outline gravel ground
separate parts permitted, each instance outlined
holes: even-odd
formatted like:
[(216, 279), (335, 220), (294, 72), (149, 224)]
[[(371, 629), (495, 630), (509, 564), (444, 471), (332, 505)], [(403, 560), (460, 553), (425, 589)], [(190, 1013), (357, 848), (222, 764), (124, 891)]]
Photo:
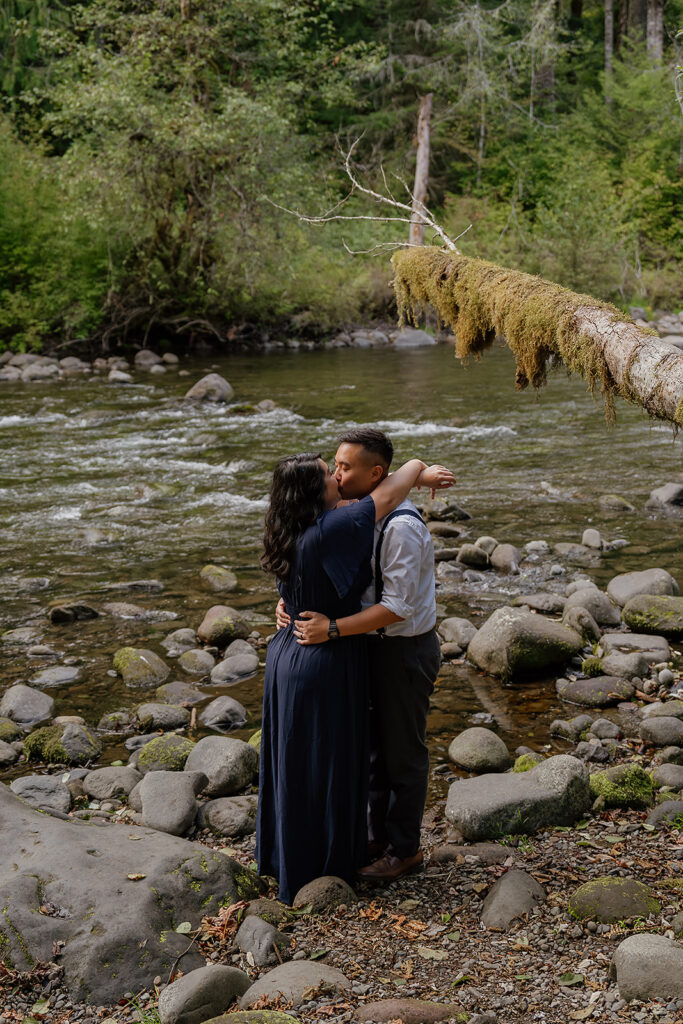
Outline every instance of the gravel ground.
[[(668, 1024), (683, 1021), (683, 1002), (624, 1003), (609, 978), (609, 965), (619, 941), (639, 930), (666, 934), (673, 915), (680, 909), (683, 880), (683, 832), (669, 827), (654, 831), (644, 827), (644, 812), (619, 810), (604, 813), (570, 829), (558, 828), (505, 843), (508, 856), (503, 863), (487, 866), (475, 858), (458, 856), (455, 862), (436, 864), (387, 886), (359, 886), (359, 902), (316, 916), (301, 914), (283, 928), (292, 936), (291, 956), (313, 958), (342, 970), (354, 985), (348, 1000), (318, 995), (292, 1014), (303, 1021), (344, 1021), (352, 1019), (356, 1007), (376, 999), (410, 997), (457, 1004), (465, 1014), (493, 1013), (500, 1024), (525, 1021), (564, 1024), (575, 1020), (653, 1022)], [(29, 974), (0, 973), (0, 1024), (61, 1024), (155, 1020), (158, 989), (167, 979), (158, 978), (148, 991), (129, 995), (129, 1000), (113, 1008), (71, 1004), (62, 989), (58, 954), (54, 964), (39, 965)], [(603, 876), (633, 876), (650, 885), (661, 904), (661, 913), (645, 921), (627, 921), (611, 926), (592, 921), (578, 923), (568, 915), (568, 897), (583, 881)], [(479, 921), (482, 903), (490, 887), (513, 863), (541, 882), (549, 897), (524, 920), (515, 921), (508, 932), (486, 931)], [(261, 972), (231, 945), (238, 916), (235, 912), (226, 919), (225, 938), (217, 938), (209, 925), (197, 941), (210, 960), (235, 964), (255, 979)], [(437, 845), (458, 840), (437, 808), (427, 814), (422, 838), (426, 854)], [(254, 856), (252, 836), (231, 846), (238, 860), (249, 864)], [(224, 845), (202, 832), (196, 838), (213, 845)]]

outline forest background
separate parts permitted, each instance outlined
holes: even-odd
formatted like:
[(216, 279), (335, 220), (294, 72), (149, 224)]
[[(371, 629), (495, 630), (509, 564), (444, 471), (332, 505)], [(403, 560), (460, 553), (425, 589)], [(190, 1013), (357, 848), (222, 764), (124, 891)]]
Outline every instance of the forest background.
[[(428, 204), (452, 238), (472, 224), (460, 243), (463, 252), (534, 273), (618, 304), (677, 310), (683, 305), (683, 87), (680, 70), (683, 0), (241, 0), (0, 0), (0, 348), (39, 349), (59, 339), (108, 346), (130, 339), (190, 341), (205, 335), (228, 340), (244, 326), (313, 333), (393, 315), (388, 257), (352, 256), (346, 251), (407, 238), (408, 226), (363, 220), (308, 227), (273, 204), (319, 213), (348, 195), (340, 152), (357, 139), (358, 172), (366, 184), (389, 187), (402, 199), (414, 173), (416, 120), (421, 96), (433, 93)], [(361, 195), (345, 202), (345, 214), (373, 214)]]

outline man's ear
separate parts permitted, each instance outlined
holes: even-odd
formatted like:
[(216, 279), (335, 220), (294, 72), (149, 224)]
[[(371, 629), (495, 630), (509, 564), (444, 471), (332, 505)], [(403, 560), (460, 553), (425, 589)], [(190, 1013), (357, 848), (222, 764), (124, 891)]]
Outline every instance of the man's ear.
[(373, 485), (377, 484), (384, 478), (385, 472), (384, 468), (380, 465), (374, 465), (371, 470), (371, 478)]

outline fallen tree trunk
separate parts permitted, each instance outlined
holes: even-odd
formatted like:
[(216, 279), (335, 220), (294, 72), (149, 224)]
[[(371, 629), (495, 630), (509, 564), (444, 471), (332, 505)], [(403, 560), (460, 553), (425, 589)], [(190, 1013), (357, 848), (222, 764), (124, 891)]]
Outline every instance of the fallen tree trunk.
[(435, 307), (441, 320), (456, 334), (456, 356), (479, 355), (499, 336), (511, 347), (517, 363), (516, 388), (539, 387), (545, 383), (549, 361), (560, 361), (569, 371), (585, 377), (592, 392), (598, 384), (605, 400), (608, 419), (614, 419), (614, 394), (641, 406), (649, 415), (683, 426), (683, 353), (659, 339), (654, 331), (638, 326), (615, 307), (534, 276), (433, 247), (399, 250), (392, 258), (395, 274), (394, 285), (401, 322), (416, 322), (427, 304)]

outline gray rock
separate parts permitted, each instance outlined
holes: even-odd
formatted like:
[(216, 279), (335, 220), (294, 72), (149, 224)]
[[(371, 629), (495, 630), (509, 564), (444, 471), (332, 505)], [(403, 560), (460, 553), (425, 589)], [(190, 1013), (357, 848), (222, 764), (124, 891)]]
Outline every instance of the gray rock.
[(276, 900), (260, 897), (250, 902), (249, 906), (244, 909), (244, 918), (252, 916), (256, 916), (268, 922), (277, 926), (284, 924), (292, 919), (294, 915), (292, 911), (287, 909), (283, 904)]
[(229, 592), (237, 588), (238, 582), (236, 575), (230, 570), (220, 566), (210, 564), (203, 567), (200, 572), (200, 578), (205, 585), (210, 589), (216, 592)]
[(602, 538), (599, 531), (593, 528), (588, 528), (584, 530), (581, 543), (585, 546), (594, 549), (601, 550), (603, 546)]
[(664, 595), (637, 595), (624, 606), (622, 614), (623, 620), (629, 628), (648, 634), (653, 633), (661, 635), (671, 639), (683, 639), (683, 597)]
[(215, 373), (210, 373), (202, 378), (190, 388), (184, 396), (186, 400), (206, 402), (223, 403), (227, 402), (234, 396), (234, 390), (227, 380)]
[(108, 602), (102, 606), (102, 611), (116, 618), (127, 620), (141, 620), (154, 619), (159, 613), (128, 602)]
[(672, 763), (668, 763), (660, 766), (655, 769), (652, 774), (654, 783), (658, 786), (665, 786), (672, 790), (677, 791), (683, 790), (683, 765)]
[(132, 766), (143, 774), (150, 772), (162, 770), (171, 771), (182, 771), (186, 763), (188, 756), (194, 745), (190, 740), (173, 733), (170, 733), (151, 739), (134, 752), (131, 762)]
[(248, 990), (240, 1000), (240, 1009), (247, 1009), (264, 997), (274, 1002), (279, 995), (285, 1004), (290, 1003), (295, 1010), (304, 1002), (304, 993), (325, 986), (326, 992), (336, 992), (342, 995), (351, 991), (352, 984), (340, 970), (315, 962), (304, 960), (299, 960), (283, 964), (261, 976)]
[(122, 676), (124, 683), (131, 688), (148, 689), (155, 688), (164, 682), (170, 673), (170, 669), (152, 650), (124, 647), (117, 651), (113, 659), (113, 666), (117, 673)]
[(661, 908), (650, 888), (634, 878), (603, 877), (590, 880), (577, 888), (569, 900), (569, 911), (572, 916), (581, 920), (596, 920), (606, 924), (636, 917), (647, 918), (650, 914), (659, 913)]
[(588, 611), (582, 607), (573, 607), (563, 613), (563, 624), (577, 634), (580, 638), (583, 644), (592, 644), (600, 639), (602, 631)]
[(429, 347), (434, 346), (436, 342), (435, 338), (423, 330), (404, 327), (398, 332), (393, 340), (393, 346), (396, 348), (406, 348)]
[(683, 747), (675, 746), (669, 746), (657, 750), (653, 759), (653, 765), (661, 765), (668, 764), (683, 765)]
[(198, 643), (197, 635), (195, 630), (190, 628), (181, 628), (172, 632), (161, 642), (161, 646), (165, 648), (171, 656), (176, 656), (183, 651), (196, 647)]
[(236, 968), (221, 964), (213, 964), (189, 972), (163, 989), (159, 997), (158, 1007), (161, 1024), (200, 1024), (222, 1013), (237, 999), (247, 991), (251, 983), (248, 975)]
[[(59, 777), (47, 775), (31, 775), (14, 780), (10, 786), (10, 791), (35, 808), (52, 813), (65, 814), (71, 809), (71, 795), (68, 789)], [(2, 804), (2, 795), (0, 791), (0, 804)], [(7, 828), (5, 824), (3, 831)]]
[(643, 707), (641, 713), (644, 719), (663, 717), (676, 718), (683, 719), (683, 700), (679, 699), (675, 699), (664, 702), (656, 702)]
[(475, 541), (475, 545), (483, 549), (489, 556), (493, 550), (497, 547), (499, 542), (496, 538), (489, 536), (481, 536)]
[(162, 358), (156, 353), (149, 349), (144, 348), (135, 353), (134, 362), (136, 368), (143, 369), (147, 369), (151, 366), (162, 363)]
[(509, 871), (496, 881), (484, 900), (481, 917), (482, 923), (488, 928), (502, 931), (506, 931), (513, 920), (531, 911), (537, 905), (546, 899), (545, 890), (535, 879), (524, 871), (514, 869)]
[(454, 617), (443, 619), (438, 628), (438, 633), (446, 643), (454, 643), (465, 650), (478, 629), (468, 620), (464, 618)]
[(107, 378), (110, 383), (133, 383), (133, 377), (131, 374), (121, 370), (111, 369)]
[(84, 764), (97, 758), (102, 752), (102, 743), (85, 727), (75, 723), (70, 723), (64, 726), (59, 742), (66, 752), (68, 764)]
[(7, 768), (14, 764), (18, 759), (20, 755), (18, 750), (16, 750), (14, 746), (0, 739), (0, 768)]
[(506, 746), (502, 739), (494, 732), (488, 729), (475, 727), (463, 731), (451, 741), (448, 752), (450, 758), (459, 766), (473, 772), (504, 771), (510, 766), (511, 760)]
[(139, 796), (142, 809), (142, 823), (159, 831), (178, 836), (187, 832), (194, 822), (197, 814), (197, 804), (193, 782), (185, 772), (165, 771), (155, 771), (145, 775), (140, 783)]
[(610, 977), (616, 981), (621, 997), (628, 1002), (635, 999), (646, 1002), (652, 999), (683, 1000), (683, 944), (659, 935), (642, 933), (630, 936), (620, 943), (614, 954), (610, 969)]
[(645, 742), (658, 747), (677, 746), (683, 746), (683, 721), (673, 717), (653, 717), (643, 720), (639, 730), (641, 739)]
[(683, 484), (671, 482), (659, 487), (651, 491), (645, 507), (650, 508), (680, 509), (683, 505)]
[(639, 652), (628, 653), (615, 653), (607, 655), (601, 659), (603, 674), (613, 676), (617, 676), (627, 679), (641, 678), (647, 675), (650, 662), (647, 656)]
[(321, 876), (304, 885), (297, 893), (293, 902), (295, 909), (311, 905), (311, 913), (320, 913), (325, 910), (344, 904), (349, 905), (357, 902), (356, 894), (349, 884), (341, 878), (334, 876)]
[(86, 794), (90, 797), (97, 800), (116, 799), (121, 799), (126, 797), (142, 778), (141, 774), (129, 766), (108, 766), (89, 772), (83, 781), (83, 786)]
[(97, 728), (100, 732), (124, 735), (134, 731), (135, 721), (135, 716), (131, 710), (111, 712), (102, 716), (98, 723)]
[(559, 755), (547, 759), (536, 767), (525, 773), (492, 774), (454, 782), (449, 789), (445, 814), (466, 839), (475, 840), (493, 838), (509, 833), (530, 833), (539, 828), (554, 824), (571, 824), (587, 811), (592, 803), (586, 765), (570, 755)]
[(497, 609), (477, 632), (470, 643), (467, 656), (473, 663), (491, 674), (513, 679), (530, 674), (540, 674), (563, 666), (581, 650), (582, 642), (575, 632), (559, 624), (520, 608), (501, 607)]
[(623, 678), (608, 676), (598, 676), (598, 677), (570, 680), (563, 678), (558, 679), (556, 683), (556, 689), (559, 696), (567, 702), (587, 707), (603, 707), (629, 700), (634, 696), (635, 688), (631, 682)]
[(456, 561), (461, 564), (477, 569), (483, 569), (488, 568), (490, 561), (489, 557), (486, 551), (479, 547), (473, 544), (466, 543), (461, 545)]
[(216, 663), (214, 658), (209, 652), (199, 649), (192, 649), (182, 653), (178, 660), (180, 666), (186, 673), (202, 676), (209, 676)]
[(439, 1024), (446, 1021), (467, 1020), (469, 1024), (498, 1024), (496, 1019), (488, 1015), (475, 1015), (481, 1019), (477, 1023), (474, 1016), (463, 1014), (461, 1006), (443, 1002), (437, 1002), (415, 998), (404, 997), (378, 999), (358, 1006), (354, 1016), (354, 1020), (376, 1024), (395, 1024), (398, 1020), (404, 1024)]
[(0, 716), (8, 718), (20, 725), (27, 728), (47, 720), (51, 717), (54, 711), (54, 701), (50, 696), (23, 684), (16, 684), (7, 690), (0, 701)]
[(604, 633), (600, 640), (601, 647), (605, 654), (620, 653), (630, 653), (636, 651), (644, 653), (648, 658), (648, 663), (652, 662), (669, 661), (671, 656), (668, 642), (664, 637), (651, 635), (615, 632), (615, 633)]
[(187, 771), (202, 770), (209, 780), (205, 792), (208, 797), (229, 796), (238, 793), (251, 783), (258, 768), (258, 755), (254, 747), (239, 739), (217, 736), (209, 736), (200, 740), (194, 747), (187, 759), (185, 767)]
[(600, 718), (594, 721), (590, 727), (590, 732), (594, 735), (601, 739), (616, 739), (621, 735), (621, 731), (618, 725), (608, 719)]
[(200, 716), (200, 721), (206, 726), (220, 732), (226, 732), (244, 725), (248, 718), (248, 714), (244, 706), (234, 699), (228, 696), (219, 696), (209, 703)]
[(621, 496), (609, 493), (611, 494), (603, 494), (598, 497), (598, 504), (601, 508), (613, 511), (618, 511), (630, 513), (635, 511), (635, 507), (629, 502)]
[(217, 685), (223, 685), (232, 684), (251, 677), (257, 672), (259, 665), (258, 655), (253, 650), (249, 653), (238, 653), (230, 655), (220, 662), (210, 672), (211, 682)]
[(184, 708), (171, 704), (148, 702), (139, 706), (135, 712), (141, 729), (147, 731), (170, 730), (182, 728), (188, 725), (190, 720), (190, 713)]
[(574, 607), (582, 607), (588, 611), (599, 626), (618, 626), (622, 620), (619, 608), (614, 604), (606, 594), (596, 588), (585, 587), (576, 591), (567, 598), (564, 610), (565, 612)]
[(553, 543), (553, 551), (558, 555), (574, 562), (585, 562), (585, 556), (595, 554), (592, 550), (583, 544), (568, 542)]
[(48, 688), (67, 684), (75, 681), (80, 678), (80, 669), (75, 666), (69, 666), (63, 665), (43, 669), (33, 675), (30, 679), (30, 683), (37, 688)]
[(586, 741), (579, 742), (573, 752), (574, 756), (586, 762), (599, 763), (604, 763), (609, 760), (610, 756), (609, 750), (601, 744), (598, 739), (588, 737)]
[(558, 719), (553, 721), (550, 726), (550, 734), (560, 736), (571, 741), (576, 741), (582, 733), (588, 730), (592, 726), (593, 722), (591, 715), (584, 714), (576, 716), (568, 721)]
[(683, 826), (683, 800), (671, 800), (665, 801), (658, 805), (649, 812), (646, 819), (646, 823), (658, 826), (671, 823), (679, 826)]
[(476, 843), (468, 846), (450, 843), (446, 843), (434, 847), (430, 854), (430, 864), (439, 864), (457, 861), (461, 857), (474, 863), (479, 863), (489, 866), (515, 860), (518, 854), (514, 848), (494, 843)]
[(503, 543), (497, 545), (490, 556), (491, 566), (498, 571), (515, 575), (519, 573), (519, 564), (523, 558), (522, 554), (514, 545)]
[(256, 828), (257, 795), (246, 795), (229, 798), (221, 798), (208, 801), (201, 806), (198, 819), (200, 827), (209, 829), (217, 835), (227, 838), (237, 838), (254, 833)]
[(156, 697), (160, 701), (178, 705), (194, 705), (203, 702), (208, 697), (206, 693), (187, 683), (179, 681), (175, 681), (164, 684), (156, 689)]
[(631, 572), (618, 575), (611, 580), (607, 587), (607, 593), (617, 605), (623, 607), (634, 597), (640, 594), (661, 595), (678, 595), (679, 591), (677, 582), (672, 575), (662, 568), (654, 568), (642, 571)]
[(13, 721), (6, 717), (0, 717), (0, 739), (7, 743), (11, 743), (22, 736), (22, 729)]
[[(235, 937), (235, 943), (239, 949), (246, 953), (251, 953), (256, 966), (262, 967), (272, 963), (278, 962), (278, 957), (275, 948), (281, 951), (288, 949), (290, 945), (290, 938), (281, 932), (272, 924), (256, 916), (250, 916), (243, 920)], [(280, 963), (283, 956), (279, 956)]]
[(235, 639), (245, 639), (249, 634), (249, 627), (238, 611), (228, 606), (217, 605), (208, 610), (197, 631), (198, 638), (204, 642), (221, 647), (225, 646)]
[(551, 593), (540, 592), (527, 595), (519, 595), (512, 600), (512, 607), (526, 607), (535, 611), (547, 614), (562, 614), (566, 603), (566, 599), (557, 594)]
[(599, 590), (596, 584), (591, 580), (586, 577), (580, 577), (566, 585), (565, 591), (567, 597), (571, 596), (576, 592), (582, 589), (588, 589)]

